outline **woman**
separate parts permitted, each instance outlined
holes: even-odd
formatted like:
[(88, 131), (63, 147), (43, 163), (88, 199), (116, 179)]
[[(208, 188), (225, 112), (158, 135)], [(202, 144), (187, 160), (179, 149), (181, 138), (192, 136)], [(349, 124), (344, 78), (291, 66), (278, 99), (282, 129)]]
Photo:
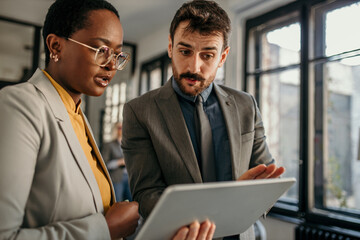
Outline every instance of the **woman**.
[[(139, 216), (137, 202), (116, 202), (110, 178), (95, 142), (89, 125), (80, 108), (82, 94), (93, 96), (101, 95), (117, 71), (122, 69), (128, 60), (127, 54), (122, 53), (123, 31), (116, 9), (105, 0), (57, 0), (49, 9), (44, 25), (43, 32), (46, 56), (45, 70), (38, 69), (28, 82), (0, 90), (0, 134), (1, 138), (0, 153), (0, 239), (105, 239), (127, 237), (135, 231)], [(182, 228), (174, 239), (204, 239), (211, 236), (215, 226), (207, 221), (200, 226), (196, 221), (189, 227)]]

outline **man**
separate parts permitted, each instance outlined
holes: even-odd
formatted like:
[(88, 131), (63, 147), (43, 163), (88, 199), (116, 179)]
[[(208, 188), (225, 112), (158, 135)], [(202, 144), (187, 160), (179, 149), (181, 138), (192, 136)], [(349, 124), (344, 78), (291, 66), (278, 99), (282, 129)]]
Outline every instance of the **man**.
[[(206, 181), (221, 181), (279, 177), (284, 171), (283, 167), (278, 168), (273, 164), (273, 160), (266, 144), (262, 120), (254, 98), (248, 94), (213, 83), (217, 71), (224, 63), (229, 52), (228, 37), (230, 30), (230, 21), (225, 11), (215, 2), (196, 0), (184, 4), (177, 12), (171, 24), (169, 37), (168, 54), (172, 61), (173, 77), (162, 87), (131, 101), (124, 106), (124, 114), (122, 147), (124, 151), (126, 165), (128, 169), (131, 187), (134, 199), (139, 202), (140, 213), (144, 218), (148, 216), (165, 188), (171, 184), (198, 183)], [(195, 112), (197, 100), (203, 100), (204, 109), (211, 127), (212, 162), (201, 157), (205, 154), (200, 141), (197, 119), (200, 114)], [(254, 230), (250, 229), (241, 235), (241, 239), (252, 239)], [(213, 171), (213, 176), (207, 177), (208, 171)]]
[(128, 182), (128, 175), (127, 171), (125, 167), (125, 163), (122, 150), (120, 144), (122, 137), (122, 122), (116, 122), (113, 127), (113, 140), (104, 144), (102, 152), (102, 155), (105, 162), (111, 178), (113, 183), (116, 199), (117, 202), (127, 200), (131, 201), (132, 200)]

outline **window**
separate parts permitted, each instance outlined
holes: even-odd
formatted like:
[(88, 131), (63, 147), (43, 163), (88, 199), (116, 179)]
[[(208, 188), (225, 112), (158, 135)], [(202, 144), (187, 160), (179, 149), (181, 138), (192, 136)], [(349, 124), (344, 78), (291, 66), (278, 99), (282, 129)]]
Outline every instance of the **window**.
[(350, 26), (360, 20), (360, 2), (344, 5), (335, 4), (317, 7), (314, 11), (318, 17), (315, 26), (325, 30), (315, 34), (315, 43), (318, 47), (314, 54), (315, 56), (311, 67), (314, 75), (315, 87), (315, 92), (318, 93), (315, 103), (315, 126), (315, 133), (316, 147), (323, 151), (317, 151), (315, 157), (315, 174), (319, 180), (315, 182), (315, 208), (323, 209), (349, 215), (360, 216), (360, 190), (356, 184), (360, 179), (360, 162), (357, 158), (360, 126), (360, 55), (360, 33), (349, 27), (343, 26)]
[(292, 187), (278, 202), (273, 212), (302, 218), (319, 224), (325, 219), (335, 226), (358, 230), (360, 225), (360, 189), (356, 186), (360, 179), (359, 141), (360, 123), (360, 34), (355, 25), (360, 21), (360, 1), (317, 1), (305, 0), (294, 2), (278, 9), (247, 21), (246, 30), (246, 52), (244, 89), (256, 97), (261, 111), (270, 150), (278, 163), (286, 168), (285, 177), (297, 177), (297, 185)]
[(28, 23), (6, 18), (0, 17), (0, 85), (0, 89), (5, 86), (27, 81), (35, 71), (39, 65), (40, 59), (39, 49), (41, 44), (40, 35), (41, 27)]
[(115, 122), (122, 122), (123, 118), (122, 117), (123, 108), (125, 103), (129, 97), (129, 91), (131, 91), (131, 79), (133, 74), (136, 52), (136, 46), (132, 44), (125, 43), (123, 47), (123, 51), (130, 53), (131, 60), (123, 70), (117, 72), (112, 80), (110, 85), (106, 88), (105, 95), (105, 108), (101, 112), (101, 122), (100, 126), (101, 132), (100, 145), (101, 147), (103, 142), (107, 142), (112, 140), (115, 138), (113, 129)]
[(140, 82), (139, 87), (139, 95), (143, 94), (151, 90), (161, 87), (172, 75), (171, 60), (168, 56), (167, 52), (160, 56), (148, 61), (141, 64)]
[[(249, 81), (253, 82), (252, 85), (256, 86), (255, 95), (258, 95), (258, 103), (261, 108), (262, 117), (267, 137), (267, 142), (273, 156), (276, 160), (278, 164), (283, 166), (287, 169), (283, 177), (294, 177), (298, 178), (300, 160), (299, 159), (299, 146), (300, 116), (299, 114), (300, 106), (300, 25), (296, 14), (291, 16), (253, 28), (250, 33), (250, 37), (254, 42), (254, 46), (261, 46), (256, 54), (256, 62), (249, 66), (247, 76)], [(298, 182), (283, 196), (296, 203), (298, 198)]]

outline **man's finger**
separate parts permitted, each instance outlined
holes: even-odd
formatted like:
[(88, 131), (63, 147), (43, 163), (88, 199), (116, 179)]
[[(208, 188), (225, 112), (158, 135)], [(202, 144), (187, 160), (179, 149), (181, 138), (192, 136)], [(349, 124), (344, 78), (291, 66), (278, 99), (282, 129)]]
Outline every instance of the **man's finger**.
[(261, 174), (256, 177), (256, 179), (264, 179), (268, 178), (273, 174), (275, 173), (276, 169), (277, 169), (275, 164), (270, 164), (272, 165), (267, 166), (266, 170)]
[(197, 237), (197, 240), (206, 240), (206, 239), (208, 235), (208, 233), (211, 227), (211, 222), (209, 220), (205, 220), (207, 221), (202, 222), (200, 228), (199, 233)]
[(269, 176), (269, 178), (277, 178), (281, 176), (285, 171), (285, 168), (284, 167), (281, 167), (277, 168), (275, 172), (271, 174), (273, 175)]
[(182, 227), (177, 233), (173, 239), (171, 240), (185, 240), (187, 236), (189, 231), (188, 227)]
[(200, 227), (200, 223), (198, 221), (194, 221), (189, 227), (189, 231), (188, 235), (186, 239), (196, 239), (199, 232)]
[(212, 239), (215, 232), (216, 226), (214, 222), (212, 222), (211, 227), (208, 234), (206, 238), (206, 240), (211, 240)]
[(253, 168), (252, 168), (247, 171), (242, 175), (237, 179), (239, 180), (249, 180), (254, 179), (258, 176), (265, 172), (267, 168), (266, 165), (262, 164), (257, 166)]

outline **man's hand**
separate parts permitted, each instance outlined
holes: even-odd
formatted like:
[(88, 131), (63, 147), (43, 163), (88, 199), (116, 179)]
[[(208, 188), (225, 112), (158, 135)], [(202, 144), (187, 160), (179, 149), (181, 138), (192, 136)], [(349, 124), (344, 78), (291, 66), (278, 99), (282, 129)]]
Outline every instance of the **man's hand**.
[(194, 221), (190, 226), (186, 227), (182, 227), (173, 238), (172, 240), (211, 240), (215, 231), (216, 226), (208, 220), (206, 220), (200, 224), (198, 221)]
[(105, 216), (106, 221), (108, 225), (110, 233), (112, 239), (116, 239), (126, 237), (134, 233), (138, 224), (139, 217), (138, 208), (138, 203), (134, 201), (132, 202), (128, 202), (117, 202), (110, 207)]
[(277, 178), (285, 172), (285, 168), (283, 167), (281, 167), (277, 168), (275, 164), (272, 164), (268, 166), (262, 164), (250, 169), (247, 171), (236, 180), (245, 180), (260, 179), (273, 178)]

